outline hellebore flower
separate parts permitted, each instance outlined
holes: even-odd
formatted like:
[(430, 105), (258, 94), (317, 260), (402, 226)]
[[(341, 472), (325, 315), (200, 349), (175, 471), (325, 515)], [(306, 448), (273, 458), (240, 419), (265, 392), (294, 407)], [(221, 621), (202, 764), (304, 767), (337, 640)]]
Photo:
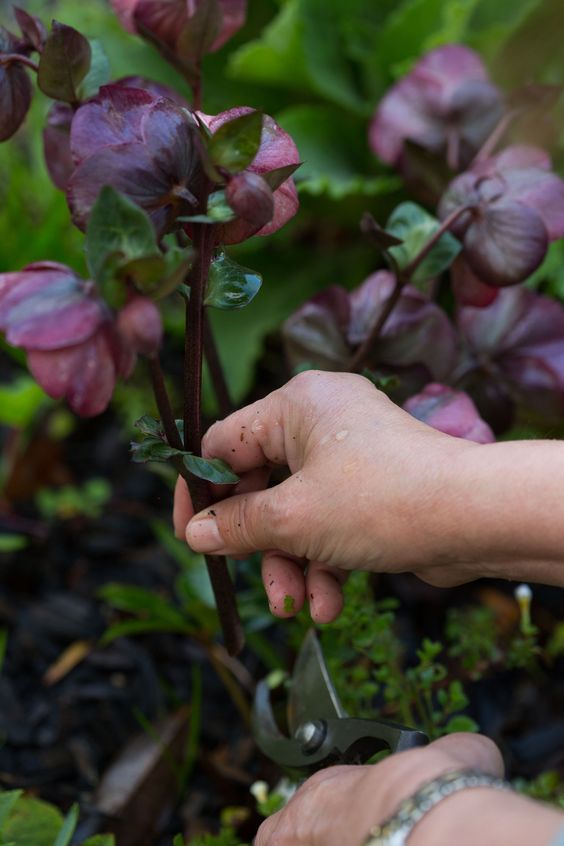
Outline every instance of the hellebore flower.
[(410, 141), (431, 152), (439, 154), (445, 152), (450, 167), (454, 170), (469, 163), (501, 117), (502, 111), (501, 93), (489, 80), (487, 72), (479, 56), (467, 47), (455, 44), (436, 48), (421, 58), (410, 73), (393, 86), (380, 103), (370, 126), (369, 139), (373, 151), (385, 162), (401, 169), (406, 140)]
[(465, 393), (439, 383), (430, 383), (422, 391), (405, 402), (403, 408), (419, 420), (446, 434), (480, 443), (490, 443), (496, 440), (488, 424), (481, 418), (475, 405), (471, 398)]
[(117, 327), (120, 337), (137, 353), (149, 357), (155, 356), (159, 349), (162, 341), (163, 329), (159, 309), (151, 299), (141, 296), (134, 296), (119, 312), (117, 320)]
[(564, 413), (564, 307), (555, 300), (539, 295), (523, 287), (513, 287), (500, 290), (494, 302), (486, 308), (462, 307), (458, 309), (457, 322), (463, 341), (463, 356), (458, 372), (460, 383), (472, 396), (485, 419), (498, 431), (504, 427), (499, 421), (500, 414), (503, 423), (508, 420), (507, 406), (522, 403), (530, 410), (553, 417)]
[(18, 38), (0, 26), (0, 141), (4, 141), (12, 137), (22, 124), (30, 107), (32, 96), (32, 86), (27, 72), (21, 63), (16, 61), (3, 62), (2, 54), (12, 54), (20, 53), (24, 55), (27, 51), (22, 49), (21, 44)]
[(129, 376), (135, 363), (135, 350), (128, 346), (115, 329), (111, 313), (99, 296), (93, 282), (80, 279), (69, 267), (53, 262), (40, 262), (28, 266), (19, 272), (0, 274), (0, 329), (5, 332), (8, 343), (25, 348), (28, 355), (28, 365), (34, 377), (48, 395), (56, 399), (65, 397), (73, 410), (82, 416), (92, 416), (102, 412), (110, 401), (118, 375)]
[[(55, 102), (49, 111), (46, 125), (43, 132), (43, 142), (44, 156), (49, 174), (56, 187), (63, 191), (67, 190), (69, 180), (74, 169), (73, 159), (71, 153), (70, 131), (75, 112), (69, 104), (59, 102)], [(131, 76), (117, 80), (112, 84), (112, 88), (116, 87), (140, 89), (148, 92), (158, 98), (168, 98), (181, 107), (188, 107), (188, 102), (170, 87), (138, 76)]]
[(134, 201), (149, 213), (158, 233), (162, 234), (172, 227), (177, 215), (193, 213), (201, 174), (196, 125), (190, 114), (167, 98), (159, 97), (146, 90), (118, 85), (102, 86), (98, 95), (79, 108), (73, 120), (71, 130), (71, 151), (75, 168), (68, 184), (67, 196), (74, 223), (84, 231), (91, 210), (102, 187), (108, 183)]
[[(387, 271), (379, 271), (371, 276), (351, 294), (336, 285), (310, 300), (285, 322), (283, 332), (287, 352), (291, 365), (296, 366), (305, 363), (327, 369), (341, 369), (354, 352), (369, 336), (394, 289), (395, 283), (393, 275)], [(454, 328), (443, 310), (412, 286), (407, 285), (403, 288), (397, 304), (385, 324), (367, 360), (367, 366), (376, 369), (384, 368), (401, 375), (404, 388), (410, 387), (410, 393), (421, 388), (432, 379), (446, 379), (456, 360), (457, 340)]]
[[(254, 189), (261, 194), (255, 201), (255, 206), (260, 205), (260, 209), (251, 210), (248, 196), (235, 211), (242, 212), (241, 219), (235, 220), (222, 226), (218, 240), (226, 244), (238, 243), (254, 235), (266, 236), (276, 232), (296, 214), (299, 204), (297, 193), (293, 179), (289, 176), (273, 193), (273, 213), (270, 220), (265, 225), (261, 223), (266, 204), (265, 200), (266, 190), (257, 188), (257, 180), (246, 179), (247, 187), (254, 181)], [(283, 167), (301, 163), (298, 150), (290, 135), (281, 128), (272, 117), (264, 114), (260, 147), (251, 164), (239, 176), (248, 177), (252, 174), (262, 176)], [(212, 134), (225, 123), (253, 111), (250, 107), (237, 107), (213, 116), (197, 113)], [(242, 180), (238, 179), (235, 184), (241, 186)], [(228, 192), (236, 190), (228, 187)], [(255, 213), (255, 221), (250, 220)]]
[[(111, 4), (125, 29), (132, 33), (147, 34), (154, 39), (182, 58), (198, 60), (203, 52), (214, 52), (226, 43), (245, 23), (246, 11), (246, 0), (219, 0), (218, 5), (219, 18), (212, 25), (212, 32), (207, 32), (204, 41), (195, 37), (195, 30), (199, 27), (197, 15), (200, 10), (208, 4), (210, 0), (111, 0)], [(196, 54), (189, 55), (189, 46), (198, 48)], [(193, 43), (200, 40), (200, 45)]]
[[(439, 207), (439, 217), (445, 218), (458, 208), (468, 207), (469, 211), (461, 216), (451, 229), (463, 241), (464, 251), (461, 255), (478, 281), (494, 287), (504, 287), (524, 281), (543, 261), (550, 241), (564, 236), (564, 182), (550, 170), (550, 160), (544, 151), (531, 147), (509, 147), (498, 155), (476, 163), (452, 182), (443, 197)], [(478, 305), (471, 295), (468, 299)]]

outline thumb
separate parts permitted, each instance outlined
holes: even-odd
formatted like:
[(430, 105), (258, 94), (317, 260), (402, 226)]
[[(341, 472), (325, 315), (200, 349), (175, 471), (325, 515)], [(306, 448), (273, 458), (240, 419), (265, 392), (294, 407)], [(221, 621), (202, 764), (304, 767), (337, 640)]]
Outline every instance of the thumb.
[(289, 495), (290, 479), (274, 488), (234, 496), (213, 504), (193, 517), (186, 528), (186, 539), (189, 546), (196, 552), (229, 555), (243, 555), (262, 550), (273, 548), (292, 554), (296, 539), (294, 528), (297, 505)]

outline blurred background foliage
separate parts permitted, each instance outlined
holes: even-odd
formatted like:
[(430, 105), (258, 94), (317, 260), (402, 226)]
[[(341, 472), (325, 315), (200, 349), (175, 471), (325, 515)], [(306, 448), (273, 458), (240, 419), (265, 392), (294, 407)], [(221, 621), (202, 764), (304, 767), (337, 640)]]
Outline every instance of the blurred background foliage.
[[(204, 62), (204, 110), (211, 114), (242, 103), (271, 113), (296, 140), (304, 163), (298, 175), (302, 209), (294, 220), (274, 237), (254, 239), (233, 251), (241, 262), (261, 273), (265, 283), (259, 296), (244, 312), (212, 314), (234, 401), (241, 402), (253, 385), (254, 367), (267, 335), (306, 298), (331, 283), (355, 288), (378, 262), (371, 247), (361, 239), (357, 226), (362, 212), (368, 208), (377, 219), (384, 220), (402, 198), (399, 177), (375, 160), (367, 144), (367, 124), (381, 95), (418, 57), (433, 47), (452, 41), (465, 42), (481, 52), (496, 81), (508, 90), (530, 81), (562, 84), (564, 75), (559, 42), (564, 9), (558, 0), (380, 0), (250, 0), (247, 26), (224, 48)], [(64, 196), (51, 186), (42, 156), (41, 130), (50, 102), (37, 91), (30, 118), (12, 141), (0, 147), (0, 272), (20, 268), (33, 260), (56, 259), (84, 273), (83, 236), (71, 226)], [(140, 73), (173, 86), (189, 95), (186, 84), (151, 47), (123, 31), (105, 0), (20, 0), (20, 5), (48, 21), (54, 17), (103, 42), (115, 78)], [(0, 401), (0, 423), (20, 426), (42, 403), (41, 394), (23, 377), (13, 386), (12, 402)], [(129, 424), (151, 402), (135, 380), (117, 393), (116, 405)], [(561, 244), (554, 247), (537, 279), (548, 277), (552, 293), (564, 293)], [(169, 329), (180, 352), (182, 329), (180, 311), (171, 304), (168, 317)], [(564, 134), (561, 130), (552, 150), (558, 171), (564, 162)], [(13, 23), (10, 1), (0, 0), (0, 23), (10, 28)], [(210, 390), (206, 391), (206, 410), (214, 412)]]

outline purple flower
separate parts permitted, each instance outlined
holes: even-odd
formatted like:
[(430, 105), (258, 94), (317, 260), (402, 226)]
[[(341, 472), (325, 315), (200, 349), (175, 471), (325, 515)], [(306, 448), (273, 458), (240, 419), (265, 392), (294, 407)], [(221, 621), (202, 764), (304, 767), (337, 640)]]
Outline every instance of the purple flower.
[(564, 182), (550, 170), (550, 160), (544, 151), (535, 148), (518, 146), (509, 148), (496, 156), (478, 162), (452, 182), (441, 200), (439, 214), (443, 219), (460, 207), (468, 207), (469, 211), (460, 218), (452, 228), (464, 245), (464, 258), (473, 274), (483, 283), (496, 287), (513, 285), (525, 280), (543, 261), (549, 242), (564, 236)]
[(537, 294), (523, 287), (513, 287), (500, 290), (494, 302), (487, 308), (461, 307), (458, 312), (457, 321), (464, 344), (463, 358), (459, 373), (462, 383), (474, 398), (484, 417), (495, 426), (497, 408), (521, 403), (530, 410), (553, 417), (564, 413), (564, 307), (556, 301)]
[(111, 398), (118, 375), (129, 376), (135, 362), (135, 350), (126, 344), (115, 329), (111, 313), (99, 296), (94, 283), (80, 279), (70, 268), (54, 262), (40, 262), (28, 266), (19, 272), (0, 274), (0, 329), (5, 332), (8, 343), (25, 348), (28, 355), (28, 365), (35, 378), (48, 395), (57, 399), (65, 397), (74, 411), (83, 416), (97, 415), (106, 408)]
[[(380, 317), (394, 289), (395, 283), (393, 275), (385, 270), (372, 275), (358, 288), (350, 294), (336, 285), (309, 301), (285, 322), (283, 332), (287, 351), (291, 364), (295, 366), (305, 363), (327, 369), (341, 369), (359, 346), (368, 338), (372, 329)], [(367, 366), (374, 369), (387, 369), (398, 374), (412, 394), (432, 379), (445, 379), (453, 368), (457, 354), (457, 340), (455, 331), (444, 311), (413, 287), (408, 285), (403, 288), (399, 300), (373, 345), (367, 359)]]
[(446, 153), (449, 164), (454, 170), (469, 163), (500, 118), (502, 111), (501, 93), (489, 80), (487, 72), (479, 56), (467, 47), (453, 44), (440, 47), (423, 56), (416, 64), (410, 73), (393, 86), (379, 105), (371, 125), (369, 137), (371, 147), (382, 160), (401, 169), (405, 142), (410, 141), (434, 153)]
[(492, 431), (486, 422), (481, 418), (475, 405), (471, 398), (465, 393), (439, 383), (430, 383), (422, 391), (405, 402), (403, 408), (419, 420), (446, 434), (483, 444), (494, 442), (495, 438)]
[[(266, 236), (275, 232), (288, 222), (297, 212), (299, 205), (297, 193), (293, 179), (289, 177), (273, 192), (274, 208), (272, 217), (266, 225), (244, 219), (238, 219), (222, 226), (218, 240), (226, 244), (238, 243), (254, 235)], [(290, 135), (281, 128), (271, 116), (264, 115), (260, 147), (253, 161), (243, 173), (264, 175), (288, 165), (299, 164), (300, 158), (298, 150)], [(212, 134), (226, 122), (253, 111), (250, 107), (237, 107), (213, 116), (197, 113)]]
[[(14, 135), (24, 121), (30, 106), (32, 97), (32, 86), (26, 70), (20, 62), (11, 62), (6, 64), (0, 63), (0, 141), (5, 141)], [(17, 38), (2, 27), (0, 27), (0, 59), (2, 54), (28, 53)]]
[(155, 356), (162, 344), (163, 329), (159, 309), (152, 300), (146, 297), (135, 295), (129, 301), (120, 311), (117, 318), (117, 327), (120, 337), (137, 353), (149, 357)]
[[(143, 34), (147, 32), (155, 39), (165, 45), (171, 51), (184, 58), (199, 59), (199, 54), (184, 56), (186, 42), (190, 43), (196, 15), (200, 8), (210, 0), (111, 0), (112, 5), (122, 24), (130, 32)], [(218, 0), (220, 18), (214, 22), (215, 30), (211, 37), (211, 42), (203, 52), (215, 52), (243, 26), (246, 16), (246, 0)]]
[(118, 84), (101, 87), (99, 95), (80, 107), (73, 120), (71, 130), (71, 151), (75, 168), (68, 185), (67, 196), (75, 224), (82, 229), (86, 228), (88, 217), (102, 187), (108, 184), (137, 203), (149, 213), (158, 232), (163, 233), (172, 227), (177, 215), (193, 213), (201, 175), (196, 135), (198, 130), (190, 114), (167, 98), (159, 97), (146, 90), (124, 87)]

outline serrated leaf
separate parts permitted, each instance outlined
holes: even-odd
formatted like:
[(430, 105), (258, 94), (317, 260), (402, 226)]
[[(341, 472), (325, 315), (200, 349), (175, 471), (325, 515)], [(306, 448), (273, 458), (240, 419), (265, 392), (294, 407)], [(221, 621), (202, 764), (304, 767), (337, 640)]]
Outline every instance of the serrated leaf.
[(211, 263), (208, 279), (204, 304), (209, 306), (225, 310), (243, 308), (251, 302), (259, 291), (262, 284), (262, 277), (256, 272), (241, 266), (222, 253)]
[[(404, 269), (419, 253), (439, 227), (439, 221), (415, 203), (407, 202), (399, 205), (391, 215), (386, 225), (386, 230), (402, 240), (403, 244), (389, 248), (390, 253), (396, 261), (400, 269)], [(423, 282), (439, 274), (449, 267), (462, 248), (460, 243), (450, 232), (446, 232), (417, 268), (411, 280), (415, 284)]]
[(145, 414), (132, 425), (144, 434), (152, 438), (162, 440), (164, 437), (164, 431), (161, 422)]
[(90, 39), (91, 57), (90, 69), (80, 85), (80, 99), (85, 100), (97, 94), (101, 86), (106, 84), (111, 79), (111, 70), (109, 60), (102, 43), (99, 39)]
[(76, 828), (79, 816), (79, 806), (75, 802), (72, 806), (66, 816), (62, 826), (52, 846), (68, 846)]
[(224, 169), (231, 173), (236, 173), (243, 170), (251, 164), (259, 150), (262, 132), (263, 116), (262, 112), (254, 111), (222, 124), (212, 136), (209, 145), (208, 150), (211, 161), (216, 166)]
[(120, 263), (115, 257), (122, 256), (121, 264), (125, 265), (138, 259), (162, 258), (157, 246), (155, 231), (148, 215), (136, 204), (108, 185), (102, 188), (90, 215), (86, 236), (85, 248), (88, 265), (93, 278), (101, 282), (108, 274), (113, 275)]
[(80, 101), (80, 85), (90, 70), (91, 60), (91, 48), (87, 39), (74, 28), (53, 21), (52, 30), (45, 43), (40, 59), (37, 79), (39, 87), (46, 95), (52, 98), (73, 104)]
[(228, 464), (220, 459), (206, 459), (190, 454), (182, 456), (184, 463), (189, 472), (200, 478), (216, 484), (233, 484), (239, 481), (239, 477), (232, 471)]
[(292, 164), (278, 168), (266, 173), (261, 174), (263, 179), (266, 181), (270, 188), (274, 191), (282, 185), (287, 179), (291, 177), (296, 170), (301, 167), (303, 163)]
[(131, 442), (131, 448), (132, 460), (136, 463), (143, 463), (151, 461), (163, 462), (168, 460), (175, 455), (180, 454), (179, 451), (171, 447), (162, 441), (150, 437), (140, 442)]

